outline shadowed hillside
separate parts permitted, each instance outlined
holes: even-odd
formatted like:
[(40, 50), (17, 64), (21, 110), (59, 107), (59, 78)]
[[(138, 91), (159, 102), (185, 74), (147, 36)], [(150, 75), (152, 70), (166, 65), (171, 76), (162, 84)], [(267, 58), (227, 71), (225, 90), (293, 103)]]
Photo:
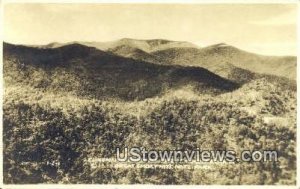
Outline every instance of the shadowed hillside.
[(122, 57), (78, 44), (74, 44), (52, 49), (42, 49), (4, 44), (4, 55), (5, 59), (4, 64), (5, 79), (6, 83), (22, 83), (46, 90), (55, 91), (68, 91), (75, 94), (83, 96), (88, 96), (96, 98), (119, 98), (125, 100), (142, 99), (160, 95), (166, 91), (173, 88), (179, 88), (188, 84), (194, 86), (195, 90), (200, 93), (218, 94), (222, 92), (230, 91), (236, 89), (238, 85), (215, 74), (205, 69), (198, 67), (185, 67), (177, 65), (159, 65)]
[[(224, 43), (217, 44), (202, 48), (199, 47), (191, 43), (182, 41), (173, 41), (161, 39), (145, 40), (132, 39), (128, 38), (124, 38), (119, 40), (107, 42), (77, 42), (64, 44), (62, 43), (52, 43), (42, 46), (33, 46), (35, 47), (45, 49), (52, 49), (74, 44), (79, 44), (96, 48), (103, 51), (107, 51), (123, 57), (132, 58), (136, 60), (140, 60), (157, 64), (189, 66), (203, 67), (221, 76), (226, 78), (230, 75), (232, 70), (228, 68), (229, 63), (233, 69), (235, 67), (243, 69), (256, 73), (273, 75), (281, 77), (285, 77), (294, 80), (296, 79), (296, 64), (297, 60), (296, 57), (290, 56), (265, 56), (247, 52)], [(227, 67), (226, 71), (224, 71), (224, 67)]]
[(122, 46), (116, 46), (118, 47), (108, 49), (108, 51), (119, 56), (121, 56), (134, 59), (140, 61), (144, 61), (152, 63), (160, 64), (164, 64), (164, 63), (159, 61), (161, 60), (156, 56), (146, 52), (138, 48), (133, 47), (125, 45), (120, 45)]

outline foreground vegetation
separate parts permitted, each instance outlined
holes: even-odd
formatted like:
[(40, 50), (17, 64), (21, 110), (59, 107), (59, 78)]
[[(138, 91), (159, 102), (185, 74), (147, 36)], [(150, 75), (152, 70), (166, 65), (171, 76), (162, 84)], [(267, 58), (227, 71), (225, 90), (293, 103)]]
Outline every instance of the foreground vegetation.
[[(269, 85), (263, 80), (257, 80), (234, 92), (221, 95), (217, 97), (192, 95), (192, 91), (184, 90), (184, 97), (180, 97), (180, 90), (168, 93), (159, 99), (150, 99), (138, 102), (128, 102), (81, 99), (68, 96), (43, 93), (29, 88), (25, 91), (18, 87), (6, 89), (6, 97), (4, 107), (4, 134), (5, 146), (4, 157), (5, 183), (12, 183), (135, 183), (172, 184), (210, 184), (214, 183), (225, 184), (272, 184), (276, 183), (287, 184), (295, 184), (296, 156), (295, 148), (296, 142), (296, 134), (295, 93), (287, 90), (283, 91), (273, 85)], [(265, 150), (270, 149), (279, 151), (279, 162), (273, 163), (238, 163), (220, 167), (212, 170), (169, 170), (137, 169), (131, 170), (104, 168), (92, 169), (86, 160), (92, 157), (115, 157), (115, 147), (141, 146), (151, 149), (192, 149), (198, 147), (208, 149), (233, 149), (239, 152), (244, 149), (251, 150)], [(53, 166), (48, 162), (60, 162)], [(275, 120), (267, 122), (266, 118)]]

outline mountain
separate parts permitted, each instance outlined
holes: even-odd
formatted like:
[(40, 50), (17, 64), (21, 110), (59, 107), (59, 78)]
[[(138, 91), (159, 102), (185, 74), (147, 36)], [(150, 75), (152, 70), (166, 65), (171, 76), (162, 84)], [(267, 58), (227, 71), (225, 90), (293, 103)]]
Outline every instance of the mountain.
[(205, 68), (213, 72), (226, 78), (230, 75), (232, 66), (250, 71), (255, 73), (266, 74), (289, 78), (295, 80), (296, 78), (296, 64), (297, 60), (296, 57), (290, 56), (265, 56), (245, 51), (224, 43), (217, 44), (202, 48), (187, 42), (172, 41), (166, 40), (138, 40), (125, 38), (120, 40), (111, 42), (101, 43), (79, 43), (87, 46), (94, 47), (105, 51), (109, 51), (117, 55), (149, 62), (168, 65), (173, 64), (185, 66), (196, 66)]
[(154, 51), (161, 50), (178, 47), (184, 48), (187, 47), (192, 47), (197, 48), (197, 46), (193, 44), (188, 42), (178, 41), (173, 41), (161, 39), (142, 40), (127, 38), (124, 38), (119, 40), (108, 42), (81, 42), (79, 43), (87, 46), (94, 47), (98, 49), (106, 51), (106, 50), (113, 49), (120, 46), (128, 46), (132, 48), (136, 48), (144, 51), (149, 53), (150, 52)]
[(127, 46), (127, 47), (139, 49), (148, 53), (154, 51), (167, 49), (172, 48), (179, 47), (183, 48), (188, 47), (198, 48), (199, 47), (191, 43), (182, 41), (174, 41), (162, 39), (156, 39), (144, 40), (128, 38), (121, 38), (123, 39), (113, 41), (103, 42), (87, 42), (77, 41), (66, 43), (58, 43), (56, 42), (47, 44), (47, 45), (34, 46), (32, 47), (43, 48), (56, 48), (61, 47), (67, 45), (75, 44), (79, 44), (84, 45), (90, 47), (94, 47), (100, 50), (106, 51), (112, 49), (122, 46)]
[(295, 80), (296, 76), (296, 64), (297, 60), (296, 57), (287, 56), (283, 57), (269, 56), (264, 56), (251, 53), (244, 51), (232, 46), (224, 44), (218, 44), (199, 49), (191, 48), (172, 48), (158, 51), (151, 53), (158, 57), (167, 64), (177, 64), (189, 66), (200, 66), (210, 70), (225, 77), (231, 72), (224, 72), (223, 68), (228, 66), (229, 64), (234, 66), (240, 68), (248, 70), (252, 72), (280, 76)]
[(201, 48), (191, 43), (182, 41), (173, 41), (161, 39), (143, 40), (127, 38), (124, 38), (119, 40), (108, 42), (77, 42), (64, 44), (56, 43), (51, 43), (45, 46), (40, 46), (40, 48), (57, 48), (65, 45), (78, 44), (90, 47), (94, 47), (100, 50), (112, 53), (121, 56), (134, 59), (140, 61), (144, 61), (157, 64), (189, 66), (203, 67), (223, 77), (228, 78), (232, 73), (232, 68), (240, 68), (255, 73), (273, 75), (294, 80), (296, 79), (296, 64), (297, 60), (296, 57), (290, 56), (265, 56), (245, 51), (224, 43), (215, 44), (207, 47)]
[(18, 83), (22, 83), (43, 90), (47, 90), (59, 92), (67, 92), (81, 96), (87, 96), (100, 99), (117, 98), (125, 100), (142, 99), (155, 96), (160, 95), (170, 89), (180, 88), (187, 85), (192, 85), (198, 93), (217, 94), (235, 89), (240, 86), (236, 83), (223, 78), (201, 67), (186, 67), (178, 65), (160, 65), (119, 56), (109, 52), (105, 52), (95, 48), (77, 44), (66, 45), (58, 48), (38, 48), (22, 46), (17, 46), (9, 44), (4, 44), (4, 68), (5, 82), (11, 85)]
[(161, 63), (158, 57), (147, 52), (138, 48), (129, 46), (127, 45), (121, 45), (114, 48), (110, 48), (108, 51), (119, 56), (122, 56), (127, 58), (131, 58), (136, 60), (140, 60), (153, 63), (160, 64), (164, 64), (162, 61)]
[[(170, 89), (179, 88), (190, 84), (200, 93), (219, 93), (233, 90), (246, 83), (259, 78), (267, 78), (269, 82), (281, 83), (285, 87), (296, 89), (296, 82), (290, 79), (295, 76), (296, 61), (294, 57), (268, 57), (246, 52), (225, 44), (219, 44), (203, 48), (188, 47), (189, 44), (162, 40), (143, 40), (123, 39), (106, 46), (106, 51), (95, 47), (83, 45), (82, 43), (71, 43), (66, 45), (55, 43), (45, 46), (31, 47), (19, 45), (20, 46), (4, 43), (4, 50), (4, 71), (12, 70), (16, 71), (5, 75), (17, 78), (37, 87), (46, 88), (50, 90), (68, 91), (80, 95), (86, 95), (98, 98), (118, 98), (126, 100), (142, 99), (162, 94)], [(31, 78), (36, 73), (37, 77)], [(8, 82), (14, 82), (11, 78)]]

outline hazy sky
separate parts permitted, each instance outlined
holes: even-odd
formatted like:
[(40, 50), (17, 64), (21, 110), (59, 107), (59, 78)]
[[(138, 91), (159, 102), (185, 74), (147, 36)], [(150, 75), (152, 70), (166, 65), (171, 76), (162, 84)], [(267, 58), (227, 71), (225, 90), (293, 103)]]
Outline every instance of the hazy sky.
[(199, 4), (195, 5), (191, 4), (138, 4), (6, 4), (4, 7), (4, 40), (11, 43), (26, 44), (46, 44), (52, 42), (89, 41), (107, 41), (114, 40), (126, 37), (142, 39), (161, 38), (173, 40), (188, 41), (195, 43), (201, 47), (216, 43), (224, 42), (249, 51), (262, 54), (275, 55), (296, 55), (296, 34), (297, 4), (222, 4)]

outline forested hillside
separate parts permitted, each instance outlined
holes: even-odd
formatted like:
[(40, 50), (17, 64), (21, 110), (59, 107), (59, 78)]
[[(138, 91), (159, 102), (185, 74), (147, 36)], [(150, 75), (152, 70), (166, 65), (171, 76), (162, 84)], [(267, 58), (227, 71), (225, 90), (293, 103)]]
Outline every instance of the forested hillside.
[[(257, 73), (252, 70), (229, 63), (222, 65), (224, 69), (215, 72), (197, 65), (189, 66), (182, 64), (161, 61), (173, 59), (165, 51), (172, 51), (173, 46), (164, 46), (154, 53), (136, 48), (132, 51), (122, 46), (100, 50), (80, 44), (72, 44), (54, 48), (17, 46), (4, 43), (4, 80), (5, 84), (3, 125), (4, 153), (4, 182), (17, 184), (26, 183), (52, 183), (123, 184), (127, 183), (140, 184), (295, 184), (296, 180), (296, 81), (269, 73)], [(92, 168), (88, 161), (89, 158), (105, 157), (110, 158), (114, 157), (116, 147), (128, 147), (141, 146), (151, 149), (172, 149), (191, 150), (197, 147), (214, 150), (234, 150), (238, 153), (244, 150), (277, 150), (279, 154), (279, 162), (257, 162), (211, 165), (211, 169), (184, 170), (140, 168), (127, 169), (106, 167)], [(187, 44), (181, 44), (188, 54), (193, 52)], [(132, 57), (123, 52), (135, 52)], [(173, 61), (179, 61), (177, 54)], [(227, 74), (219, 76), (222, 71)]]

